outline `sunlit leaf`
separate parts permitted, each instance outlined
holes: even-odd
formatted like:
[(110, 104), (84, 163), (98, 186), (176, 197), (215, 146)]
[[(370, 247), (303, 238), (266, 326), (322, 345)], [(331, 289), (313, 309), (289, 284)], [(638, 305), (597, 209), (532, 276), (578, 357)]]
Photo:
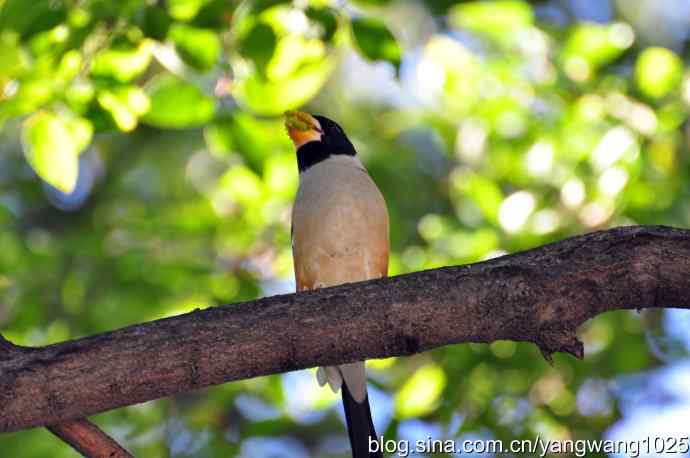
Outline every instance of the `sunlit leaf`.
[(498, 222), (498, 214), (500, 206), (503, 200), (503, 196), (500, 189), (495, 182), (488, 178), (476, 175), (474, 175), (466, 182), (466, 191), (469, 196), (479, 208), (488, 220), (494, 222)]
[(480, 69), (479, 62), (471, 52), (458, 41), (443, 35), (435, 35), (428, 41), (422, 55), (423, 60), (421, 65), (424, 71), (419, 73), (420, 80), (430, 88), (426, 91), (430, 97), (435, 89), (439, 100), (441, 109), (460, 115), (471, 109), (478, 96), (476, 85), (480, 75)]
[(398, 43), (393, 35), (382, 21), (373, 17), (367, 17), (365, 18), (356, 18), (352, 20), (352, 27), (354, 38), (359, 49), (369, 60), (384, 60), (390, 62), (398, 69), (400, 65), (402, 56), (402, 51)]
[(574, 27), (568, 37), (562, 49), (560, 59), (568, 76), (575, 80), (580, 81), (589, 79), (598, 68), (611, 62), (617, 58), (628, 48), (632, 45), (634, 36), (631, 27), (622, 23), (607, 25), (608, 24), (581, 23)]
[(84, 81), (78, 81), (68, 85), (65, 89), (64, 96), (69, 105), (76, 111), (80, 112), (84, 112), (94, 97), (95, 93), (94, 86), (90, 82)]
[[(659, 124), (662, 128), (668, 131), (677, 131), (690, 114), (684, 104), (679, 100), (675, 100), (665, 105), (659, 109), (657, 113)], [(686, 80), (686, 88), (690, 100), (690, 80)]]
[(446, 383), (446, 377), (444, 371), (438, 366), (434, 364), (428, 364), (415, 372), (405, 383), (397, 393), (395, 399), (396, 416), (399, 418), (408, 418), (422, 416), (434, 410), (437, 406), (438, 401)]
[(5, 79), (14, 77), (28, 67), (28, 59), (21, 47), (17, 34), (9, 32), (2, 32), (0, 35), (0, 85)]
[(136, 86), (124, 86), (105, 90), (99, 93), (97, 99), (102, 108), (112, 116), (113, 120), (120, 130), (127, 132), (131, 131), (137, 126), (139, 117), (149, 111), (151, 105), (148, 97), (142, 89)]
[(325, 47), (320, 40), (310, 40), (294, 35), (289, 35), (281, 40), (274, 55), (267, 66), (265, 75), (257, 72), (253, 72), (237, 82), (234, 94), (240, 103), (256, 113), (266, 115), (281, 115), (285, 110), (297, 108), (314, 96), (321, 88), (332, 71), (334, 62), (326, 53)]
[(238, 165), (231, 168), (221, 179), (219, 184), (224, 191), (228, 193), (229, 197), (238, 203), (249, 206), (256, 205), (257, 201), (263, 196), (263, 184), (259, 177), (250, 169), (242, 165)]
[(70, 50), (64, 54), (60, 60), (55, 77), (62, 82), (67, 82), (77, 76), (82, 67), (83, 61), (81, 53), (76, 50)]
[(207, 70), (213, 67), (219, 60), (221, 53), (221, 44), (216, 32), (207, 29), (197, 28), (182, 24), (174, 24), (170, 30), (170, 37), (175, 45), (177, 52), (183, 60), (192, 66), (202, 70)]
[(52, 81), (46, 78), (40, 78), (35, 80), (27, 80), (21, 84), (16, 92), (11, 98), (0, 103), (0, 123), (6, 117), (22, 116), (30, 113), (50, 101), (54, 94), (51, 85)]
[(150, 44), (146, 42), (142, 42), (138, 47), (119, 47), (106, 49), (98, 53), (95, 58), (91, 68), (91, 72), (93, 76), (112, 78), (120, 82), (127, 82), (132, 80), (145, 71), (151, 60)]
[(682, 78), (683, 66), (682, 60), (672, 51), (668, 49), (659, 47), (648, 47), (638, 56), (635, 68), (635, 80), (638, 87), (642, 93), (649, 97), (656, 98), (662, 97), (670, 92), (680, 84)]
[(82, 118), (64, 117), (45, 111), (40, 111), (25, 121), (22, 130), (22, 143), (25, 156), (29, 164), (43, 180), (65, 193), (70, 193), (76, 185), (78, 174), (78, 154), (90, 143), (93, 131), (91, 123)]
[(213, 116), (215, 109), (214, 99), (206, 95), (197, 87), (174, 76), (163, 74), (151, 81), (146, 87), (146, 91), (150, 99), (150, 109), (141, 120), (150, 125), (163, 128), (186, 128), (198, 126), (210, 120)]
[(51, 29), (35, 34), (28, 42), (28, 47), (33, 55), (42, 55), (51, 54), (57, 51), (60, 52), (69, 39), (71, 31), (65, 24), (59, 24)]
[(281, 39), (273, 57), (270, 62), (266, 72), (269, 79), (275, 81), (287, 79), (307, 65), (318, 64), (323, 63), (326, 57), (326, 48), (320, 40), (306, 39), (296, 35), (289, 35)]
[(251, 110), (259, 114), (268, 115), (278, 115), (289, 109), (301, 106), (314, 96), (324, 84), (332, 67), (332, 63), (326, 62), (308, 65), (286, 80), (274, 82), (265, 80), (257, 75), (253, 75), (238, 85), (237, 94), (239, 101), (244, 104)]
[(506, 44), (513, 42), (515, 38), (514, 34), (521, 29), (533, 24), (533, 14), (531, 6), (526, 2), (518, 0), (501, 0), (497, 1), (485, 1), (461, 3), (454, 6), (449, 12), (450, 23), (457, 27), (480, 33)]
[(656, 138), (649, 147), (649, 154), (652, 164), (660, 171), (666, 175), (670, 175), (673, 171), (677, 160), (676, 155), (678, 150), (675, 136), (670, 135)]
[(170, 16), (176, 19), (185, 21), (194, 18), (199, 11), (209, 0), (168, 0), (166, 3)]
[(73, 148), (77, 155), (84, 151), (91, 143), (93, 135), (93, 126), (89, 120), (81, 117), (73, 116), (65, 116), (62, 121), (73, 144)]
[(269, 156), (266, 161), (265, 170), (265, 180), (268, 190), (273, 197), (282, 197), (285, 201), (289, 201), (294, 195), (297, 189), (298, 175), (295, 171), (296, 170), (295, 161), (292, 155), (288, 154), (275, 154)]
[(366, 361), (366, 369), (372, 369), (375, 371), (384, 371), (391, 368), (395, 364), (399, 357), (389, 357), (381, 359), (372, 359)]

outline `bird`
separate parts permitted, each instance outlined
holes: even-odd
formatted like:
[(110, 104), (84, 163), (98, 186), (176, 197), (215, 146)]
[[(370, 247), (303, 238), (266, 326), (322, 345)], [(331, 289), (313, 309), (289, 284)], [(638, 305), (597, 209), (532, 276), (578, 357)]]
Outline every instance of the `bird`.
[[(285, 115), (285, 125), (296, 150), (299, 185), (292, 213), (292, 246), (297, 292), (387, 276), (389, 251), (389, 215), (384, 197), (357, 156), (355, 148), (341, 127), (334, 121), (324, 116), (289, 110)], [(316, 375), (319, 386), (329, 385), (334, 392), (341, 390), (343, 404), (353, 458), (365, 458), (382, 457), (382, 453), (369, 445), (377, 439), (368, 398), (365, 364), (361, 362), (319, 368)]]

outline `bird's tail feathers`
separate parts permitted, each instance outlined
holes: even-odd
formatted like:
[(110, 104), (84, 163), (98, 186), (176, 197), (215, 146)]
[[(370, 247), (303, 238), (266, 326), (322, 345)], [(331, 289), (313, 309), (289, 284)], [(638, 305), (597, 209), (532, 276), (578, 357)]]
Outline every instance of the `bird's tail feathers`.
[[(383, 456), (376, 443), (378, 439), (373, 423), (368, 397), (367, 395), (362, 403), (358, 403), (352, 396), (348, 388), (346, 383), (342, 383), (342, 395), (343, 403), (351, 446), (353, 458), (382, 458)], [(374, 444), (372, 448), (377, 451), (370, 452), (370, 444)]]

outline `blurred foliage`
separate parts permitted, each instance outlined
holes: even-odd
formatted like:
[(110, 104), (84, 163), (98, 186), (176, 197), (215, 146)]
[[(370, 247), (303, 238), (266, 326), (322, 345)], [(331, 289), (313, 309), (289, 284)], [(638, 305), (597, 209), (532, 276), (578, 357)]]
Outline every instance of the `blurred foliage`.
[[(649, 9), (625, 9), (629, 2), (499, 1), (393, 1), (261, 0), (241, 3), (225, 0), (33, 0), (0, 0), (0, 330), (19, 345), (43, 345), (183, 312), (293, 290), (289, 212), (298, 181), (294, 154), (279, 117), (285, 109), (301, 108), (337, 119), (346, 129), (387, 200), (391, 216), (391, 274), (479, 261), (591, 230), (625, 224), (690, 225), (690, 193), (687, 120), (690, 98), (685, 33), (672, 40), (675, 10), (657, 21), (668, 2), (639, 2)], [(676, 319), (650, 320), (664, 344), (648, 346), (638, 314), (619, 312), (597, 318), (582, 329), (587, 357), (580, 362), (559, 355), (550, 367), (532, 345), (509, 342), (455, 345), (412, 357), (370, 361), (371, 396), (377, 428), (389, 438), (567, 438), (602, 438), (626, 417), (624, 381), (687, 359), (687, 341), (668, 338)], [(311, 372), (303, 371), (239, 382), (102, 414), (95, 420), (138, 456), (348, 457), (347, 439), (336, 396), (317, 388)], [(2, 457), (67, 457), (75, 454), (43, 429), (0, 436)]]

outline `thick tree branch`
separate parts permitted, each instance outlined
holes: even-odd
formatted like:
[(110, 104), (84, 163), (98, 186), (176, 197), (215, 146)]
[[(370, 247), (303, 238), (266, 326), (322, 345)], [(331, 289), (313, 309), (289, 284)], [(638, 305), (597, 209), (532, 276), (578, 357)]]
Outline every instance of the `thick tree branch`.
[(690, 308), (690, 231), (663, 227), (628, 227), (593, 233), (473, 265), (444, 268), (377, 280), (217, 307), (41, 348), (19, 348), (0, 342), (0, 432), (57, 423), (214, 384), (314, 366), (415, 353), (444, 345), (462, 342), (488, 342), (500, 339), (535, 342), (547, 356), (558, 350), (582, 357), (582, 346), (576, 337), (576, 328), (591, 317), (610, 310), (661, 307)]
[(92, 423), (85, 419), (78, 419), (80, 420), (68, 421), (57, 425), (47, 426), (50, 431), (67, 443), (84, 456), (90, 458), (132, 458), (132, 455), (123, 448), (116, 442)]

